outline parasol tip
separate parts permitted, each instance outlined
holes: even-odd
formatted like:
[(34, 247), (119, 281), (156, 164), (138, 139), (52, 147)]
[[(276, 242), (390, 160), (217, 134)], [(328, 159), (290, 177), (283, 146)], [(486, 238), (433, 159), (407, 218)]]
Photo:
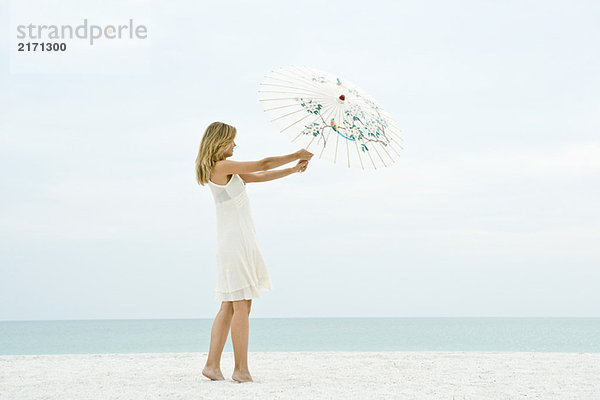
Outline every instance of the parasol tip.
[(345, 95), (343, 94), (339, 96), (339, 99), (343, 101), (345, 100)]

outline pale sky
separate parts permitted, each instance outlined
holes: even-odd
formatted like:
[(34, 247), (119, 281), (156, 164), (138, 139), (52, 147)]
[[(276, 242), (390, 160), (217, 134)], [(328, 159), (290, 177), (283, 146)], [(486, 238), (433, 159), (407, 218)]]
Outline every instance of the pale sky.
[[(141, 74), (10, 74), (9, 7), (1, 1), (0, 116), (0, 320), (139, 318), (213, 318), (220, 305), (213, 299), (216, 282), (216, 214), (209, 187), (196, 184), (193, 165), (205, 127), (216, 120), (238, 127), (234, 160), (243, 161), (287, 154), (298, 150), (268, 119), (258, 99), (259, 82), (272, 70), (289, 65), (306, 65), (345, 77), (369, 93), (395, 117), (404, 140), (402, 156), (387, 169), (364, 171), (313, 158), (305, 173), (247, 187), (258, 239), (274, 288), (253, 301), (251, 317), (600, 316), (600, 96), (600, 48), (599, 3), (580, 1), (341, 2), (203, 2), (178, 0), (166, 2), (137, 1), (141, 14), (147, 16), (151, 63)], [(90, 10), (64, 10), (62, 17), (75, 23), (95, 16), (97, 2), (89, 2)]]

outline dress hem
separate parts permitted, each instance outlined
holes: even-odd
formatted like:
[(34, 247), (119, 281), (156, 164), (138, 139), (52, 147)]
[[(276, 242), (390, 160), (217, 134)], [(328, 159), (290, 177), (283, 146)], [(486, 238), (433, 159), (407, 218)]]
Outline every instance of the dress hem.
[(260, 298), (262, 293), (272, 290), (272, 286), (269, 282), (265, 284), (260, 284), (256, 286), (251, 285), (240, 289), (235, 290), (231, 292), (224, 292), (215, 290), (215, 297), (214, 297), (216, 301), (233, 301), (249, 299)]

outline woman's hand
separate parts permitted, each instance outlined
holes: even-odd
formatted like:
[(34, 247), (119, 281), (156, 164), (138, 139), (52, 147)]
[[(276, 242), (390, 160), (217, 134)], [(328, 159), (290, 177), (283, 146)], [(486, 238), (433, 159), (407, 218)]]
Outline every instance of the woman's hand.
[(294, 172), (298, 172), (301, 173), (305, 171), (308, 165), (308, 160), (299, 160), (297, 164), (293, 168)]
[(310, 160), (312, 157), (313, 155), (314, 154), (304, 149), (302, 149), (297, 152), (298, 158), (300, 160)]

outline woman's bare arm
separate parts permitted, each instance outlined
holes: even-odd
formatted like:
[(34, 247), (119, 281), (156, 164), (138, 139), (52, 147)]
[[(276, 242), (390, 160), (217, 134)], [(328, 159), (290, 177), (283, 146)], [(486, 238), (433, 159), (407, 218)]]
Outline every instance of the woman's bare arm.
[(256, 171), (262, 171), (266, 170), (267, 162), (266, 164), (267, 158), (257, 161), (243, 161), (221, 160), (216, 162), (214, 168), (216, 174), (222, 175), (226, 175), (248, 173)]
[(277, 156), (269, 157), (265, 158), (266, 164), (265, 170), (269, 170), (291, 162), (296, 160), (300, 158), (300, 154), (297, 150), (297, 152), (282, 156)]
[(289, 175), (293, 173), (297, 173), (305, 171), (308, 165), (308, 160), (300, 160), (295, 167), (276, 170), (257, 172), (256, 174), (260, 176), (259, 180), (263, 182), (265, 181), (269, 181), (281, 178)]
[(268, 157), (258, 161), (246, 161), (242, 162), (229, 160), (221, 160), (217, 162), (214, 167), (216, 174), (223, 175), (250, 173), (256, 171), (262, 171), (269, 170), (299, 159), (309, 159), (314, 155), (304, 149), (298, 151), (287, 155)]
[(284, 168), (286, 169), (281, 169), (266, 171), (258, 172), (257, 174), (259, 177), (257, 181), (260, 182), (264, 182), (282, 178), (296, 172), (294, 168)]

